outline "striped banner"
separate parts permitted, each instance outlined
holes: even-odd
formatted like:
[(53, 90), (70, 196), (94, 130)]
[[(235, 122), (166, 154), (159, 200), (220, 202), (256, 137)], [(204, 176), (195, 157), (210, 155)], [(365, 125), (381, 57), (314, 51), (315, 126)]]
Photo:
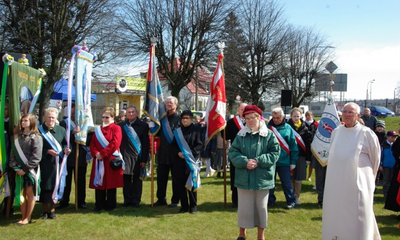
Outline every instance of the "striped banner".
[[(150, 134), (154, 136), (158, 132), (160, 128), (161, 122), (163, 119), (163, 126), (169, 127), (168, 119), (165, 117), (167, 114), (164, 101), (164, 98), (161, 85), (159, 79), (157, 69), (155, 62), (155, 45), (153, 44), (150, 49), (150, 56), (149, 67), (147, 75), (146, 100), (144, 108), (144, 113), (154, 122), (154, 126), (150, 128)], [(173, 134), (171, 130), (167, 131), (164, 131), (167, 140), (172, 142)]]
[(221, 53), (218, 58), (219, 59), (217, 65), (216, 70), (214, 73), (210, 87), (210, 95), (208, 101), (205, 122), (207, 123), (206, 146), (210, 140), (219, 132), (225, 128), (226, 124), (226, 119), (225, 121), (226, 113), (226, 101), (225, 84), (223, 68), (223, 57), (225, 56)]

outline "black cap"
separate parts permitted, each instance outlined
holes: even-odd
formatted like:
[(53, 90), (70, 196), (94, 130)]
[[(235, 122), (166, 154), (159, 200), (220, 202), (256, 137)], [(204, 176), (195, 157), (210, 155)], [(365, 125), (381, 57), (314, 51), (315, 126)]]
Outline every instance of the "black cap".
[(185, 115), (189, 115), (192, 119), (193, 117), (193, 112), (189, 110), (184, 110), (183, 112), (182, 110), (181, 117), (181, 118)]

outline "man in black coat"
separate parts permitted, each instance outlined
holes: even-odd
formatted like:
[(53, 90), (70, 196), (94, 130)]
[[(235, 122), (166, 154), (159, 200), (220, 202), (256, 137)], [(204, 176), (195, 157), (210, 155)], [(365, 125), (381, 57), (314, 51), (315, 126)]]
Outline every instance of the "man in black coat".
[(143, 184), (140, 178), (141, 169), (144, 168), (148, 160), (150, 143), (149, 142), (149, 129), (148, 124), (142, 121), (138, 117), (138, 112), (136, 106), (132, 105), (126, 109), (126, 119), (119, 124), (122, 132), (122, 141), (120, 147), (120, 151), (125, 162), (125, 168), (123, 177), (124, 183), (123, 191), (124, 201), (123, 206), (133, 205), (135, 207), (139, 207), (141, 200)]
[[(72, 184), (72, 177), (75, 176), (76, 154), (76, 150), (75, 133), (80, 133), (80, 127), (76, 126), (75, 119), (75, 106), (76, 105), (72, 104), (71, 109), (71, 116), (70, 133), (70, 142), (71, 152), (68, 156), (67, 161), (67, 169), (66, 184), (64, 190), (63, 198), (62, 199), (57, 207), (57, 209), (68, 207), (70, 199), (71, 188)], [(78, 166), (77, 183), (75, 183), (75, 188), (78, 192), (77, 197), (78, 204), (78, 208), (87, 209), (85, 200), (86, 196), (86, 182), (87, 162), (86, 160), (87, 152), (82, 144), (79, 144)], [(66, 129), (68, 120), (67, 118), (68, 112), (64, 112), (64, 120), (60, 122), (60, 126)]]
[[(154, 204), (154, 206), (158, 206), (167, 205), (166, 196), (166, 192), (169, 174), (174, 159), (179, 159), (178, 152), (180, 151), (178, 147), (171, 143), (169, 143), (164, 133), (163, 128), (164, 127), (161, 123), (161, 127), (158, 133), (160, 138), (160, 144), (157, 151), (158, 155), (157, 180), (157, 193), (156, 195), (158, 200)], [(165, 103), (167, 112), (167, 116), (171, 132), (180, 126), (181, 119), (180, 114), (177, 110), (178, 105), (178, 101), (176, 97), (171, 96), (167, 98)], [(179, 200), (179, 194), (177, 190), (176, 182), (172, 181), (172, 185), (173, 194), (172, 194), (170, 207), (177, 207)]]
[[(230, 140), (231, 144), (232, 144), (237, 134), (241, 128), (245, 126), (245, 121), (243, 115), (242, 116), (244, 109), (245, 108), (247, 104), (245, 103), (241, 103), (238, 107), (237, 111), (237, 115), (233, 118), (227, 121), (227, 124), (225, 129), (226, 131), (226, 140)], [(238, 205), (238, 200), (237, 189), (234, 185), (235, 173), (235, 169), (234, 165), (230, 162), (230, 179), (232, 194), (232, 207), (237, 207)]]

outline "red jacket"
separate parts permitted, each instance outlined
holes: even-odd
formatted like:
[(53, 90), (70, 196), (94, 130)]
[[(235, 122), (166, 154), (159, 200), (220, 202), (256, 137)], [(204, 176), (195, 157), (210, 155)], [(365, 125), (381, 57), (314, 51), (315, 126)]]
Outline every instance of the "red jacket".
[(95, 159), (95, 156), (98, 152), (103, 158), (105, 172), (102, 186), (95, 187), (93, 183), (95, 174), (96, 164), (96, 160), (93, 161), (92, 167), (89, 188), (103, 190), (116, 188), (123, 187), (123, 169), (113, 170), (110, 165), (110, 161), (116, 157), (112, 155), (116, 150), (119, 150), (122, 138), (122, 134), (120, 126), (113, 123), (105, 127), (101, 126), (101, 130), (104, 136), (110, 144), (104, 148), (102, 147), (95, 134), (94, 133), (90, 144), (90, 148), (93, 159)]

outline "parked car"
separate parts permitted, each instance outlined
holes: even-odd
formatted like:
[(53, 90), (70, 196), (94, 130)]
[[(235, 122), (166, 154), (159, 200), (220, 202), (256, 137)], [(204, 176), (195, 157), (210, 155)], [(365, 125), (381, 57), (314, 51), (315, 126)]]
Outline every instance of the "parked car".
[(270, 112), (263, 112), (263, 114), (262, 114), (264, 119), (269, 121), (270, 120), (272, 119), (272, 113)]
[(371, 115), (384, 117), (389, 116), (393, 116), (394, 118), (395, 114), (394, 112), (390, 110), (385, 107), (381, 106), (373, 106), (369, 107), (371, 111)]
[(201, 117), (199, 118), (204, 118), (206, 114), (206, 111), (192, 111), (194, 115), (198, 115)]

